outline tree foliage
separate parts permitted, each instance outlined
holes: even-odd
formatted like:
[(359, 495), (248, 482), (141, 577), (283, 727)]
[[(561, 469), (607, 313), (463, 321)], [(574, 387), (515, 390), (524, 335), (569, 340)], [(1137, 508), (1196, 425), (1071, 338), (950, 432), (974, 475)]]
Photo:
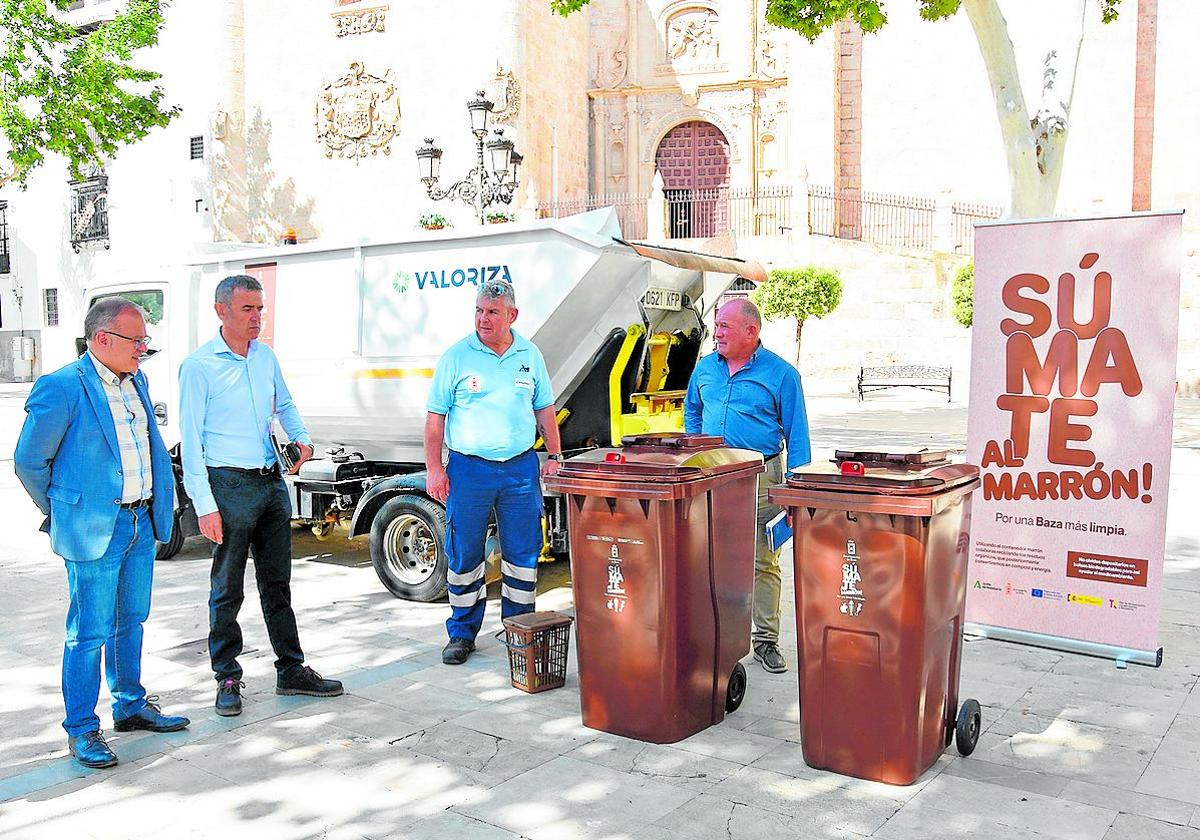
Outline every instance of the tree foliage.
[(974, 267), (974, 263), (970, 262), (959, 270), (952, 284), (951, 296), (953, 305), (952, 312), (954, 319), (963, 326), (970, 328), (973, 323)]
[(0, 0), (0, 131), (7, 142), (7, 160), (1, 164), (0, 184), (10, 179), (23, 184), (30, 172), (43, 163), (47, 154), (58, 154), (67, 159), (72, 177), (81, 178), (87, 170), (100, 167), (122, 147), (142, 139), (155, 127), (164, 126), (180, 112), (178, 107), (165, 105), (165, 92), (157, 83), (161, 74), (134, 66), (133, 53), (158, 42), (166, 0), (130, 0), (114, 19), (82, 34), (64, 20), (72, 0), (21, 0)]
[(833, 311), (840, 304), (844, 286), (837, 270), (811, 266), (798, 269), (777, 269), (770, 272), (767, 282), (761, 285), (752, 292), (751, 299), (759, 309), (763, 317), (769, 320), (796, 318), (797, 366), (799, 362), (800, 339), (804, 323), (810, 317), (821, 318)]
[[(796, 31), (811, 41), (840, 20), (852, 19), (866, 32), (876, 32), (887, 23), (884, 0), (768, 0), (765, 18), (771, 24)], [(916, 0), (921, 17), (927, 20), (941, 20), (952, 16), (959, 10), (962, 0)], [(591, 0), (550, 0), (552, 10), (560, 15), (567, 16), (582, 9)], [(1117, 17), (1117, 7), (1121, 0), (1100, 0), (1104, 22), (1109, 22)]]
[[(767, 0), (766, 19), (770, 24), (797, 31), (811, 42), (841, 19), (852, 19), (866, 32), (876, 32), (887, 23), (884, 0)], [(960, 8), (962, 0), (916, 0), (921, 18), (932, 21), (952, 17)], [(1117, 16), (1117, 7), (1121, 0), (1100, 0), (1104, 22), (1109, 22)], [(580, 5), (579, 0), (571, 0)]]

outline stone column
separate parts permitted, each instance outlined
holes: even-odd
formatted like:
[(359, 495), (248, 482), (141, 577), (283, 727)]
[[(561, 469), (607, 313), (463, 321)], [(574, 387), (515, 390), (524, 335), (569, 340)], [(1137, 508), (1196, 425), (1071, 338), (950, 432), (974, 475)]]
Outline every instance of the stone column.
[(789, 236), (792, 240), (809, 237), (810, 233), (809, 222), (809, 205), (807, 168), (802, 168), (794, 175), (790, 209), (790, 227)]
[(861, 237), (861, 218), (862, 96), (862, 64), (863, 32), (855, 22), (843, 20), (838, 23), (835, 30), (834, 58), (835, 66), (834, 141), (835, 145), (834, 198), (834, 234), (840, 238), (857, 239)]
[(1132, 211), (1151, 210), (1152, 202), (1152, 180), (1154, 125), (1157, 27), (1156, 23), (1158, 0), (1138, 0), (1134, 103), (1133, 142)]
[(668, 229), (667, 204), (665, 199), (664, 184), (661, 174), (656, 170), (654, 174), (651, 193), (647, 201), (647, 241), (665, 243), (668, 239)]

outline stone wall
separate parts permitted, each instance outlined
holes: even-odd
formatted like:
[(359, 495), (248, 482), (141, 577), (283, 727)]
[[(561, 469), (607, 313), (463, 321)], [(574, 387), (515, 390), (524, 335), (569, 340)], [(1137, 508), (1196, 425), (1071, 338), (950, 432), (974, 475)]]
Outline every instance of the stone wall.
[[(539, 198), (548, 199), (551, 189), (552, 143), (557, 136), (557, 184), (560, 195), (578, 195), (588, 191), (588, 110), (584, 92), (588, 87), (587, 12), (564, 18), (551, 12), (546, 0), (522, 0), (520, 41), (523, 51), (521, 82), (523, 90), (522, 151), (525, 155), (525, 172), (521, 175), (526, 185), (533, 184)], [(574, 95), (564, 96), (563, 91), (571, 91)]]

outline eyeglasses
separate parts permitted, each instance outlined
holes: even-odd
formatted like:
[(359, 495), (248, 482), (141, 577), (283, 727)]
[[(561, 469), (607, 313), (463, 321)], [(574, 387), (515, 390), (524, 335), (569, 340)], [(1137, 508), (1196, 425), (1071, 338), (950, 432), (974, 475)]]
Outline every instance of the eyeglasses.
[(500, 297), (512, 294), (513, 290), (513, 286), (509, 283), (497, 280), (485, 283), (483, 290), (488, 296), (495, 297)]
[(151, 336), (145, 336), (137, 338), (127, 336), (108, 330), (103, 330), (108, 334), (131, 342), (136, 346), (140, 346), (148, 349), (152, 341)]

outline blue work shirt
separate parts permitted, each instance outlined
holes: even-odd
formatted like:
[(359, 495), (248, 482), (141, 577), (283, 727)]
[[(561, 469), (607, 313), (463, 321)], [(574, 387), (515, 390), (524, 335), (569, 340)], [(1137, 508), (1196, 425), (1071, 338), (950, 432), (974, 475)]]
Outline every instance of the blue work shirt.
[(800, 376), (793, 366), (760, 344), (745, 366), (731, 376), (726, 360), (715, 352), (704, 357), (698, 362), (690, 379), (685, 401), (685, 428), (687, 432), (723, 436), (729, 446), (757, 451), (767, 459), (779, 454), (786, 442), (788, 471), (806, 464), (812, 459), (806, 412)]
[(474, 332), (448, 349), (437, 364), (428, 397), (427, 411), (446, 416), (445, 441), (450, 450), (495, 461), (507, 460), (533, 448), (537, 435), (535, 412), (554, 405), (554, 396), (543, 356), (537, 347), (513, 331), (511, 345), (501, 357), (481, 342)]
[(275, 465), (277, 458), (271, 435), (272, 421), (277, 418), (291, 442), (301, 442), (311, 446), (312, 441), (285, 383), (275, 354), (269, 346), (251, 340), (246, 358), (233, 353), (219, 331), (215, 337), (188, 356), (180, 366), (180, 435), (185, 487), (199, 517), (218, 510), (210, 488), (206, 467), (260, 468)]

